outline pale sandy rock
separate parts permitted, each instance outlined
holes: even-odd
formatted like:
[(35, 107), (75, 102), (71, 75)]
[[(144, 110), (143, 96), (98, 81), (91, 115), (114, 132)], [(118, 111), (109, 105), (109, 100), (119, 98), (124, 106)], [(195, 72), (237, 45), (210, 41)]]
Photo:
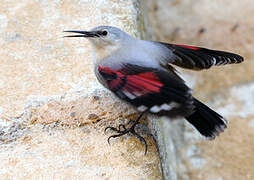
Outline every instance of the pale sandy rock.
[[(241, 86), (236, 86), (231, 89), (226, 90), (231, 94), (227, 98), (219, 100), (216, 100), (222, 104), (232, 104), (229, 106), (221, 107), (217, 109), (221, 114), (225, 114), (229, 122), (227, 130), (216, 140), (212, 142), (197, 142), (202, 151), (201, 155), (207, 160), (207, 164), (201, 169), (197, 172), (193, 178), (200, 176), (202, 179), (212, 173), (215, 175), (220, 176), (224, 179), (253, 179), (254, 175), (254, 167), (250, 165), (254, 163), (252, 157), (254, 145), (253, 140), (254, 136), (253, 129), (249, 124), (249, 123), (254, 116), (254, 110), (249, 107), (249, 103), (253, 108), (254, 101), (252, 88), (254, 83), (250, 84), (246, 84)], [(241, 96), (242, 92), (245, 95)], [(246, 98), (249, 101), (245, 101)]]
[[(127, 118), (134, 119), (138, 115), (137, 112), (125, 103), (124, 103), (119, 100), (111, 93), (105, 90), (101, 90), (92, 93), (88, 95), (83, 95), (84, 91), (82, 96), (72, 99), (67, 95), (62, 96), (60, 100), (54, 99), (48, 99), (43, 103), (38, 106), (33, 100), (31, 105), (26, 108), (30, 117), (23, 121), (29, 124), (49, 124), (54, 122), (58, 122), (64, 125), (82, 126), (83, 125), (97, 122), (101, 120), (107, 120), (109, 121), (122, 119)], [(23, 117), (26, 118), (26, 116)]]
[(248, 124), (250, 128), (251, 127), (254, 127), (254, 119), (253, 119), (251, 120), (250, 120)]
[(190, 0), (182, 1), (175, 0), (171, 1), (163, 0), (156, 1), (150, 0), (148, 4), (151, 32), (153, 32), (156, 40), (175, 43), (188, 44), (216, 49), (226, 50), (241, 54), (245, 58), (245, 62), (241, 64), (217, 67), (213, 68), (208, 71), (192, 72), (184, 70), (184, 78), (194, 88), (194, 94), (229, 120), (228, 127), (224, 133), (214, 141), (204, 141), (197, 132), (193, 131), (192, 127), (186, 123), (184, 135), (185, 143), (182, 149), (182, 153), (187, 169), (184, 179), (254, 179), (253, 158), (253, 128), (250, 123), (254, 116), (253, 104), (254, 106), (253, 87), (254, 82), (253, 63), (254, 56), (253, 49), (254, 43), (253, 38), (254, 34), (253, 27), (253, 8), (254, 2), (247, 0), (240, 1), (220, 0), (208, 1), (200, 0), (194, 1)]
[[(150, 150), (147, 156), (144, 156), (144, 147), (135, 137), (119, 139), (113, 142), (108, 146), (103, 130), (104, 125), (100, 124), (95, 125), (97, 128), (86, 126), (79, 128), (66, 128), (53, 123), (50, 126), (34, 126), (27, 131), (24, 135), (15, 142), (2, 146), (0, 155), (1, 161), (0, 166), (1, 168), (0, 172), (2, 177), (6, 179), (65, 179), (151, 179), (160, 179), (160, 174), (157, 173), (157, 166), (153, 165), (159, 164), (156, 151), (154, 146), (149, 146)], [(151, 139), (147, 142), (151, 145)]]
[(93, 72), (91, 47), (87, 40), (80, 38), (64, 38), (63, 30), (87, 30), (99, 25), (114, 25), (137, 37), (145, 34), (140, 16), (140, 6), (137, 0), (122, 1), (118, 0), (46, 1), (26, 1), (4, 1), (0, 3), (0, 62), (1, 66), (0, 77), (0, 170), (1, 177), (7, 179), (118, 179), (161, 179), (160, 165), (157, 150), (151, 136), (144, 136), (148, 143), (149, 153), (144, 157), (144, 145), (134, 137), (129, 136), (111, 141), (111, 145), (107, 145), (107, 139), (113, 132), (104, 133), (104, 128), (109, 125), (116, 126), (136, 117), (136, 112), (129, 106), (121, 102), (97, 82)]
[(1, 57), (1, 66), (4, 70), (0, 72), (1, 82), (0, 80), (1, 93), (0, 104), (3, 109), (3, 113), (7, 116), (17, 116), (21, 114), (25, 105), (31, 95), (38, 96), (44, 96), (61, 95), (70, 90), (79, 88), (83, 90), (91, 91), (97, 87), (97, 83), (93, 73), (91, 52), (90, 45), (87, 40), (81, 39), (68, 39), (62, 38), (64, 35), (63, 30), (72, 29), (79, 29), (88, 30), (99, 25), (113, 25), (119, 27), (135, 36), (139, 36), (137, 16), (139, 12), (135, 1), (110, 1), (97, 0), (93, 1), (79, 1), (75, 2), (67, 1), (33, 1), (3, 2), (0, 4), (1, 38), (0, 36), (1, 47), (0, 51)]

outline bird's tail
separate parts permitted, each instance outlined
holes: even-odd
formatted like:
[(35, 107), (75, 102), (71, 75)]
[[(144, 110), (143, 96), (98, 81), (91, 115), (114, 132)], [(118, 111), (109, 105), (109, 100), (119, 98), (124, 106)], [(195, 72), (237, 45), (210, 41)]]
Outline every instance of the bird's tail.
[(196, 99), (194, 99), (195, 111), (194, 113), (187, 117), (185, 117), (189, 123), (191, 123), (202, 135), (206, 137), (210, 140), (214, 139), (217, 136), (222, 132), (224, 131), (224, 130), (227, 126), (227, 121), (220, 115), (201, 102)]

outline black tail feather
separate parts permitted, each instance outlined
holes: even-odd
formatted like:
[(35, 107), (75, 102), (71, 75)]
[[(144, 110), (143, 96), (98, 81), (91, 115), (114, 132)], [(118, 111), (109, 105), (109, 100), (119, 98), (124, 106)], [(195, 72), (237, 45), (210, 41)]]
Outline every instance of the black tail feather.
[(195, 110), (197, 110), (194, 113), (187, 117), (185, 117), (189, 123), (191, 123), (201, 134), (209, 139), (213, 139), (217, 136), (222, 132), (224, 131), (224, 130), (227, 126), (227, 121), (220, 115), (201, 102), (196, 99), (194, 99)]

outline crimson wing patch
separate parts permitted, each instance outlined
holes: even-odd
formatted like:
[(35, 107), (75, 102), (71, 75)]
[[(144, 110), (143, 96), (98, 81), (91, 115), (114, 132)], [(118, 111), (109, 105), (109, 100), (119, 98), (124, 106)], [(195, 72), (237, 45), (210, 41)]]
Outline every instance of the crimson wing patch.
[(172, 58), (170, 62), (170, 63), (184, 68), (197, 70), (206, 69), (210, 68), (211, 66), (216, 65), (214, 66), (229, 64), (240, 63), (245, 59), (239, 55), (233, 53), (215, 50), (212, 50), (204, 48), (192, 46), (174, 44), (160, 43), (161, 44), (165, 46), (172, 51), (176, 58), (172, 61)]
[(175, 46), (178, 46), (183, 47), (188, 49), (197, 50), (201, 48), (199, 47), (193, 46), (183, 45), (175, 44)]
[(190, 93), (190, 89), (185, 85), (183, 80), (174, 72), (169, 72), (152, 68), (147, 68), (129, 64), (125, 64), (122, 68), (118, 70), (114, 70), (108, 67), (99, 66), (98, 71), (105, 81), (109, 89), (113, 92), (120, 98), (124, 100), (137, 107), (138, 111), (144, 111), (148, 110), (153, 113), (165, 113), (169, 116), (183, 116), (189, 113), (192, 109), (192, 97)]

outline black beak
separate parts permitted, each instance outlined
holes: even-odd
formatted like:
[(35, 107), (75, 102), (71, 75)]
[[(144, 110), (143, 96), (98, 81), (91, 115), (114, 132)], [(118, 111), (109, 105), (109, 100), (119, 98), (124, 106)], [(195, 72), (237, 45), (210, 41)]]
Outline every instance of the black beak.
[(83, 34), (81, 35), (73, 35), (63, 36), (66, 37), (98, 37), (100, 36), (96, 33), (98, 32), (92, 31), (75, 31), (69, 30), (71, 31), (67, 30), (69, 31), (64, 31), (62, 32), (67, 32), (74, 33)]

